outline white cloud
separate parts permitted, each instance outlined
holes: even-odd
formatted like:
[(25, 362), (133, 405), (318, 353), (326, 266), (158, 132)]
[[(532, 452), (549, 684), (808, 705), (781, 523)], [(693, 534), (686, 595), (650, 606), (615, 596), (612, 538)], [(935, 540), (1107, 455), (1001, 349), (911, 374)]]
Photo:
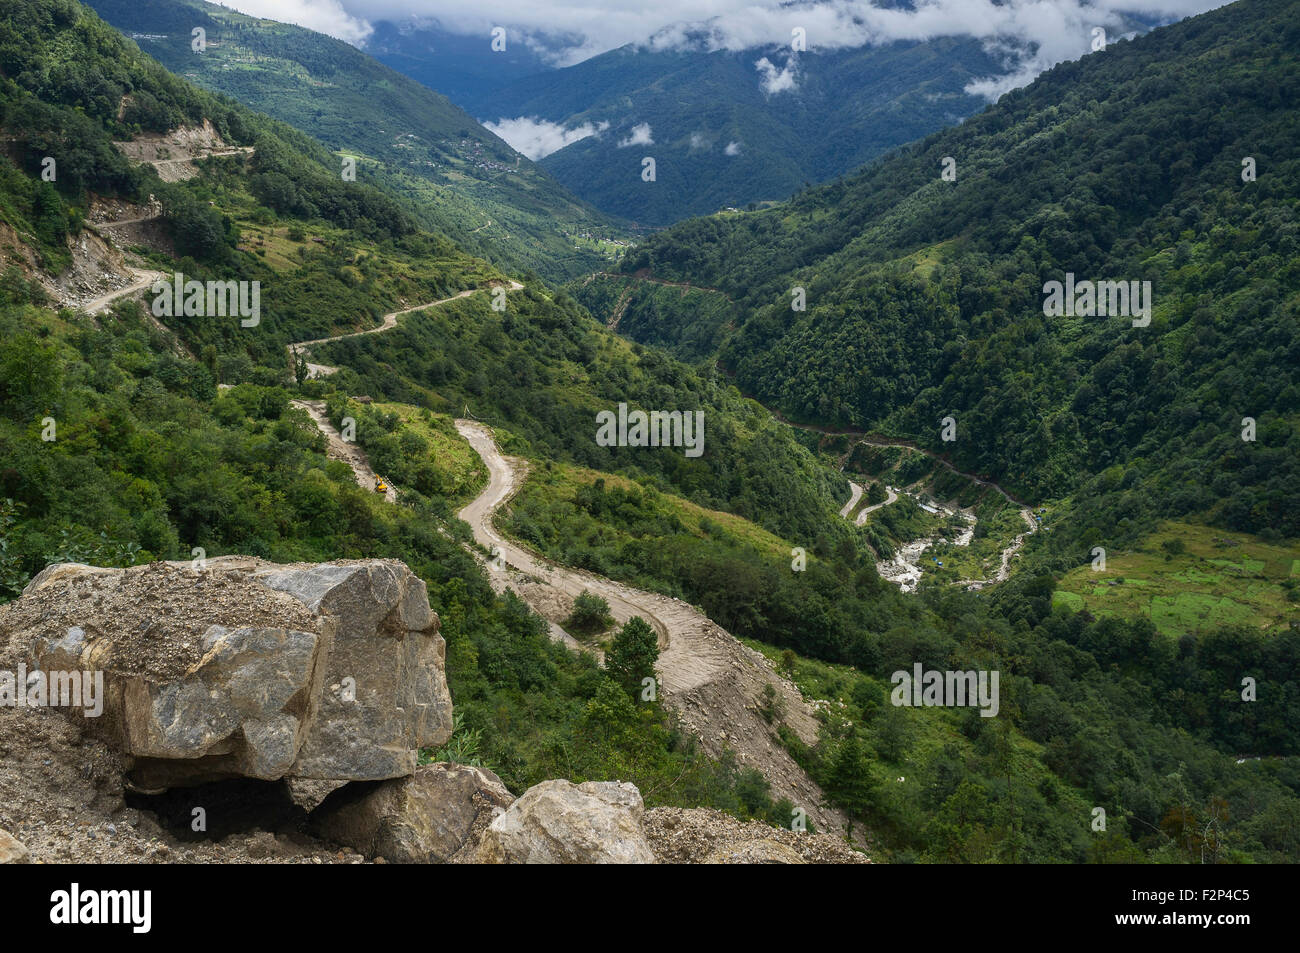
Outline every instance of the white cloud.
[(341, 0), (217, 0), (221, 5), (251, 16), (296, 24), (334, 37), (355, 45), (366, 39), (374, 32), (363, 9), (357, 15), (350, 14)]
[(730, 141), (724, 149), (724, 154), (728, 156), (736, 156), (741, 154), (741, 146), (739, 142), (735, 141)]
[[(657, 0), (652, 4), (629, 3), (625, 0), (565, 0), (538, 4), (535, 0), (223, 0), (237, 9), (307, 26), (353, 41), (370, 31), (369, 21), (388, 19), (398, 22), (433, 18), (449, 29), (488, 44), (492, 26), (507, 26), (510, 40), (552, 50), (559, 64), (566, 65), (629, 43), (660, 49), (746, 50), (775, 44), (789, 48), (793, 28), (805, 29), (809, 51), (949, 36), (978, 38), (1009, 52), (1006, 77), (993, 77), (972, 85), (972, 90), (991, 95), (1010, 85), (1021, 85), (1053, 64), (1088, 53), (1091, 27), (1102, 26), (1114, 37), (1122, 28), (1122, 13), (1172, 20), (1220, 7), (1228, 0), (915, 0), (907, 5), (878, 6), (870, 0), (708, 0)], [(711, 15), (701, 19), (701, 6)]]
[(689, 141), (689, 146), (691, 150), (707, 149), (708, 145), (707, 137), (702, 133), (696, 132), (691, 134)]
[(498, 136), (514, 149), (534, 161), (538, 160), (573, 143), (605, 131), (609, 124), (605, 122), (593, 124), (589, 122), (568, 130), (561, 124), (534, 117), (519, 117), (514, 119), (504, 118), (497, 122), (483, 122), (484, 127)]
[(798, 71), (797, 61), (792, 54), (783, 69), (778, 69), (766, 56), (760, 59), (753, 64), (761, 75), (760, 85), (764, 92), (770, 95), (793, 90), (797, 88)]
[(642, 123), (633, 127), (629, 136), (624, 139), (619, 141), (617, 145), (621, 148), (642, 145), (650, 145), (654, 144), (650, 125), (647, 123)]

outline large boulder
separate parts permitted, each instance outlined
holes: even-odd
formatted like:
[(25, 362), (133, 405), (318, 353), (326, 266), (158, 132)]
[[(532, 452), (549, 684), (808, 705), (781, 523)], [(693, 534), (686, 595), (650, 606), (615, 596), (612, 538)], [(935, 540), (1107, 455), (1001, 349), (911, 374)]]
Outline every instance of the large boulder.
[(530, 788), (485, 830), (474, 859), (481, 863), (552, 863), (575, 864), (654, 863), (655, 859), (640, 826), (644, 808), (639, 789), (627, 782), (587, 782), (577, 785), (565, 780), (550, 780)]
[(201, 562), (156, 563), (122, 570), (56, 563), (37, 576), (16, 602), (0, 607), (0, 637), (24, 647), (30, 666), (46, 672), (103, 672), (102, 714), (69, 708), (95, 734), (125, 754), (133, 783), (148, 790), (236, 777), (368, 780), (405, 776), (415, 769), (418, 747), (440, 745), (450, 736), (452, 706), (444, 675), (444, 643), (423, 582), (398, 560), (370, 560), (280, 565), (243, 557), (223, 557)]
[(386, 861), (401, 863), (446, 863), (472, 843), (488, 824), (515, 800), (512, 794), (492, 771), (478, 767), (448, 763), (422, 765), (409, 777), (376, 782), (353, 782), (331, 793), (311, 815), (314, 830), (323, 837), (353, 848), (367, 857), (382, 856)]

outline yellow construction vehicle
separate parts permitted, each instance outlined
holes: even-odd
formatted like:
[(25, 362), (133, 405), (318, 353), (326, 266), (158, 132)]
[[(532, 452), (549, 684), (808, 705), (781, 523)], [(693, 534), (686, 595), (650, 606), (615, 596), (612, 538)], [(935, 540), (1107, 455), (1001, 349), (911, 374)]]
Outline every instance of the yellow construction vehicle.
[(378, 493), (387, 493), (389, 488), (385, 481), (380, 477), (377, 476), (375, 482), (374, 491)]

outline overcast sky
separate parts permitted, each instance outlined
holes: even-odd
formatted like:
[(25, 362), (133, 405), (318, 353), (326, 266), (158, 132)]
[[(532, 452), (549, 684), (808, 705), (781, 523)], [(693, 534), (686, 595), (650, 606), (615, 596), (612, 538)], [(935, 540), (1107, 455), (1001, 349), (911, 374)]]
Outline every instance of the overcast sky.
[(922, 40), (945, 35), (982, 37), (991, 43), (1035, 44), (1038, 54), (1019, 64), (1014, 75), (981, 91), (989, 96), (1025, 82), (1053, 64), (1088, 52), (1092, 27), (1119, 29), (1118, 13), (1135, 13), (1174, 19), (1222, 6), (1227, 0), (917, 0), (910, 10), (883, 9), (866, 0), (812, 0), (802, 3), (777, 0), (459, 0), (222, 0), (224, 5), (251, 14), (299, 24), (363, 46), (373, 21), (386, 19), (398, 22), (434, 18), (447, 28), (488, 37), (493, 26), (549, 38), (547, 50), (556, 54), (556, 40), (563, 38), (557, 59), (563, 66), (632, 42), (661, 48), (681, 46), (690, 31), (697, 37), (703, 24), (712, 48), (745, 49), (772, 43), (789, 44), (794, 27), (805, 29), (809, 49), (875, 44), (900, 39)]

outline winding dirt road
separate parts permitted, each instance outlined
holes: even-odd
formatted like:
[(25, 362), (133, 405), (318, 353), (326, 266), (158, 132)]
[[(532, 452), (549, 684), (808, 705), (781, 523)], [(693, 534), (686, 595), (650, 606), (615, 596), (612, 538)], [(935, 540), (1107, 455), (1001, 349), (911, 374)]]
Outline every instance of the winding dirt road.
[[(95, 314), (108, 309), (114, 301), (127, 296), (135, 294), (152, 285), (155, 281), (166, 277), (162, 272), (137, 269), (133, 267), (129, 269), (134, 279), (131, 283), (111, 292), (91, 299), (82, 304), (77, 306), (78, 310), (91, 314)], [(152, 313), (146, 308), (147, 313), (152, 317)]]
[(861, 526), (865, 525), (868, 516), (873, 512), (881, 508), (892, 504), (898, 500), (899, 496), (897, 492), (891, 487), (886, 485), (887, 500), (863, 508), (857, 515), (854, 525)]
[[(318, 378), (336, 373), (339, 368), (335, 366), (312, 363), (308, 359), (314, 346), (331, 343), (343, 339), (385, 332), (396, 327), (398, 318), (404, 315), (441, 305), (471, 296), (485, 289), (470, 289), (445, 298), (388, 313), (383, 316), (380, 326), (359, 331), (349, 332), (314, 340), (292, 343), (288, 347), (291, 362), (296, 362), (298, 355), (302, 355), (307, 364), (309, 378)], [(519, 282), (511, 280), (507, 286), (507, 293), (522, 290), (524, 286)]]
[[(291, 399), (290, 404), (307, 412), (328, 441), (327, 457), (347, 462), (361, 487), (372, 490), (376, 485), (377, 475), (371, 467), (364, 451), (354, 442), (346, 441), (328, 418), (324, 400)], [(387, 487), (384, 496), (388, 503), (397, 503), (397, 493), (390, 480), (385, 480)]]
[[(325, 402), (317, 400), (293, 399), (290, 403), (308, 413), (320, 431), (326, 436), (328, 442), (327, 457), (347, 462), (361, 487), (373, 490), (378, 476), (372, 468), (365, 453), (355, 442), (345, 441), (326, 415)], [(287, 345), (291, 361), (295, 361), (298, 354), (309, 357), (311, 347), (351, 337), (388, 331), (395, 327), (400, 316), (467, 297), (485, 289), (470, 289), (449, 297), (384, 314), (380, 327)], [(308, 377), (319, 377), (337, 372), (337, 367), (307, 362)], [(388, 503), (397, 503), (397, 492), (391, 480), (385, 479), (387, 487), (384, 496)], [(521, 283), (511, 280), (507, 286), (507, 292), (519, 291), (524, 287)]]
[(518, 546), (495, 528), (493, 517), (522, 484), (527, 469), (523, 461), (502, 456), (487, 426), (474, 421), (457, 420), (455, 426), (488, 466), (490, 480), (484, 491), (457, 514), (471, 526), (476, 541), (508, 568), (493, 568), (493, 585), (499, 589), (512, 588), (551, 624), (553, 634), (572, 646), (585, 649), (558, 626), (579, 594), (587, 590), (604, 598), (618, 623), (638, 615), (655, 629), (660, 647), (658, 670), (663, 701), (674, 709), (710, 756), (719, 758), (725, 746), (735, 752), (740, 763), (758, 769), (769, 782), (773, 798), (785, 797), (802, 809), (820, 830), (844, 831), (846, 819), (838, 812), (824, 807), (825, 795), (783, 747), (758, 710), (765, 684), (773, 684), (784, 707), (784, 721), (806, 743), (816, 743), (819, 722), (795, 686), (777, 675), (762, 656), (742, 644), (692, 606), (677, 599), (640, 590), (602, 577), (557, 565)]
[[(819, 830), (843, 833), (847, 828), (846, 817), (825, 805), (826, 796), (786, 750), (759, 711), (765, 685), (775, 687), (784, 723), (808, 745), (817, 743), (819, 723), (795, 685), (777, 675), (762, 655), (748, 648), (692, 606), (677, 599), (642, 591), (587, 572), (561, 567), (524, 550), (495, 529), (493, 517), (521, 486), (527, 469), (523, 460), (503, 457), (485, 424), (459, 419), (454, 425), (489, 467), (489, 484), (457, 514), (471, 526), (476, 541), (494, 555), (487, 563), (493, 586), (498, 592), (510, 587), (548, 622), (552, 637), (575, 650), (594, 651), (568, 634), (561, 625), (577, 596), (586, 590), (604, 597), (619, 624), (637, 615), (654, 628), (660, 647), (658, 674), (663, 700), (678, 713), (685, 728), (697, 737), (704, 751), (715, 759), (730, 748), (741, 765), (757, 769), (768, 781), (773, 799), (788, 798)], [(307, 412), (329, 441), (329, 456), (347, 461), (361, 485), (373, 487), (375, 476), (361, 448), (344, 440), (325, 415), (325, 402), (295, 399), (291, 403)], [(475, 294), (478, 289), (385, 315), (381, 327), (288, 345), (291, 358), (301, 353), (306, 359), (314, 346), (349, 337), (383, 332), (395, 327), (399, 316)], [(325, 375), (337, 371), (336, 367), (308, 363)], [(511, 280), (508, 291), (518, 291), (524, 286)], [(396, 493), (390, 486), (386, 499), (395, 503)]]
[(851, 492), (850, 499), (842, 508), (838, 514), (843, 518), (847, 518), (863, 494), (863, 487), (859, 484), (851, 480), (849, 481)]

